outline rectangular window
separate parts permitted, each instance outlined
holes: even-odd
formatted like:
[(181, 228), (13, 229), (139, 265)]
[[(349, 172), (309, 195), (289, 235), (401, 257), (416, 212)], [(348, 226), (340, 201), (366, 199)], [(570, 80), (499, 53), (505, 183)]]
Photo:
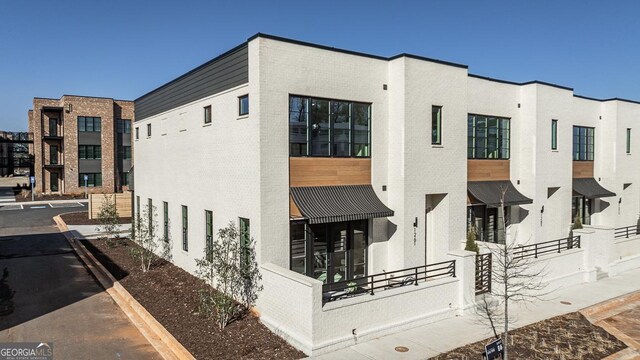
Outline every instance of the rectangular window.
[(118, 119), (117, 122), (117, 132), (119, 133), (130, 134), (131, 132), (131, 120), (123, 119)]
[(53, 165), (57, 165), (58, 163), (58, 146), (56, 145), (50, 145), (50, 164)]
[(169, 237), (169, 221), (168, 208), (168, 204), (165, 200), (165, 202), (163, 202), (163, 236), (164, 241), (168, 241)]
[(432, 134), (432, 141), (431, 139), (433, 145), (441, 145), (442, 143), (441, 135), (442, 135), (441, 123), (442, 119), (442, 106), (432, 106), (432, 124), (431, 128)]
[(129, 173), (127, 172), (121, 172), (120, 175), (120, 185), (123, 186), (129, 186)]
[(239, 228), (240, 244), (242, 255), (241, 259), (245, 265), (250, 261), (249, 256), (250, 232), (250, 220), (245, 218), (239, 218)]
[(101, 159), (101, 146), (99, 145), (79, 145), (78, 148), (78, 158), (81, 159)]
[(50, 118), (49, 121), (49, 136), (58, 136), (57, 128), (58, 120), (57, 118)]
[(239, 102), (239, 116), (248, 115), (249, 113), (249, 96), (247, 95), (243, 95), (238, 98)]
[(594, 133), (595, 129), (590, 127), (573, 126), (573, 161), (594, 161), (594, 143), (595, 137)]
[(557, 150), (557, 132), (558, 120), (553, 119), (551, 125), (551, 149), (553, 150)]
[(135, 129), (135, 139), (138, 140), (139, 138), (139, 129), (137, 126)]
[(131, 158), (131, 146), (119, 146), (118, 149), (118, 153), (117, 155), (119, 160), (130, 160)]
[[(79, 182), (78, 182), (80, 186), (95, 187), (103, 186), (102, 185), (102, 174), (100, 173), (79, 173)], [(85, 179), (85, 175), (86, 177), (86, 182)]]
[(211, 105), (204, 107), (204, 124), (208, 124), (212, 122), (212, 109)]
[(305, 222), (293, 222), (290, 227), (291, 245), (290, 252), (291, 256), (290, 265), (291, 270), (301, 274), (306, 275), (307, 273), (306, 235)]
[(184, 251), (188, 251), (188, 211), (187, 206), (182, 205), (182, 248)]
[(468, 159), (509, 159), (510, 153), (510, 119), (497, 117), (469, 114), (468, 117)]
[(290, 131), (289, 135), (290, 149), (290, 156), (323, 156), (346, 157), (370, 157), (370, 140), (371, 104), (334, 100), (320, 99), (296, 96), (290, 96), (289, 107), (289, 119)]
[(148, 228), (149, 234), (153, 239), (154, 234), (153, 233), (153, 213), (154, 215), (152, 199), (150, 198), (148, 198)]
[(205, 241), (205, 254), (206, 258), (209, 262), (213, 261), (212, 251), (213, 243), (213, 216), (212, 211), (205, 210), (205, 232), (206, 236)]
[(101, 132), (101, 117), (94, 117), (78, 116), (78, 132)]
[(631, 128), (627, 128), (626, 133), (626, 153), (629, 154), (631, 153)]
[(147, 124), (147, 137), (151, 137), (151, 124)]

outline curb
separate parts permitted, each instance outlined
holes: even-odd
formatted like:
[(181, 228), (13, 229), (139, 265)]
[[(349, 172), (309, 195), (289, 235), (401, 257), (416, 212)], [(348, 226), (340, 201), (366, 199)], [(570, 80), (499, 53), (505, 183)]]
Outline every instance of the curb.
[(195, 359), (192, 354), (148, 312), (104, 267), (81, 243), (71, 236), (67, 225), (59, 216), (55, 216), (53, 219), (73, 249), (83, 262), (87, 268), (99, 282), (120, 308), (127, 316), (133, 324), (151, 344), (163, 359), (171, 360), (178, 359)]
[(40, 205), (52, 203), (52, 204), (67, 203), (77, 203), (88, 204), (88, 200), (86, 199), (69, 199), (65, 200), (41, 200), (31, 201), (13, 202), (9, 204), (16, 205)]

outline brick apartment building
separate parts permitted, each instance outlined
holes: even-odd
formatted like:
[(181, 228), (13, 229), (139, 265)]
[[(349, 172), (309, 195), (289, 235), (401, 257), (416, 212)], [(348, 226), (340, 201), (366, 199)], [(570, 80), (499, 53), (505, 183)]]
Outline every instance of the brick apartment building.
[(81, 193), (85, 191), (85, 184), (89, 193), (105, 193), (126, 190), (129, 183), (129, 171), (132, 165), (131, 123), (134, 118), (134, 102), (107, 98), (67, 95), (63, 95), (60, 99), (40, 98), (33, 98), (33, 109), (28, 111), (28, 130), (33, 133), (34, 172), (35, 178), (35, 190), (37, 194), (64, 194)]

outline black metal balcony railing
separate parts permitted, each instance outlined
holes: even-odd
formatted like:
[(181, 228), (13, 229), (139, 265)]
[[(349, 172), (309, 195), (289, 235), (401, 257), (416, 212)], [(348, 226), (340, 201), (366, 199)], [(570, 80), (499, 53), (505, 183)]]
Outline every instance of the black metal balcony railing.
[(537, 258), (542, 255), (553, 253), (560, 253), (563, 251), (581, 247), (580, 237), (578, 234), (577, 236), (569, 237), (545, 242), (516, 247), (513, 252), (514, 259), (519, 259), (529, 257)]
[(491, 292), (492, 270), (492, 256), (491, 252), (486, 254), (476, 254), (475, 273), (475, 294), (478, 295)]
[(615, 239), (622, 238), (628, 238), (631, 236), (639, 235), (640, 233), (640, 225), (632, 225), (630, 226), (622, 227), (614, 229), (614, 237)]
[(355, 279), (341, 281), (323, 285), (323, 301), (332, 301), (366, 293), (374, 295), (376, 291), (397, 287), (411, 285), (417, 286), (420, 281), (425, 281), (429, 279), (449, 277), (456, 277), (455, 272), (455, 260), (436, 263), (378, 274)]

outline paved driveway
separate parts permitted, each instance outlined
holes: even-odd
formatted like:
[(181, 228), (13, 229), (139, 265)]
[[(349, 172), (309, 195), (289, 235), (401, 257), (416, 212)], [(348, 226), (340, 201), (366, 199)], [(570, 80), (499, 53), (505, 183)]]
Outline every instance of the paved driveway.
[(7, 283), (15, 294), (13, 298), (14, 312), (0, 317), (0, 342), (53, 342), (54, 358), (65, 359), (159, 359), (160, 357), (109, 296), (95, 281), (73, 252), (65, 238), (57, 229), (50, 218), (56, 214), (80, 209), (43, 207), (31, 209), (27, 208), (13, 211), (0, 211), (0, 271), (6, 267), (8, 274)]

